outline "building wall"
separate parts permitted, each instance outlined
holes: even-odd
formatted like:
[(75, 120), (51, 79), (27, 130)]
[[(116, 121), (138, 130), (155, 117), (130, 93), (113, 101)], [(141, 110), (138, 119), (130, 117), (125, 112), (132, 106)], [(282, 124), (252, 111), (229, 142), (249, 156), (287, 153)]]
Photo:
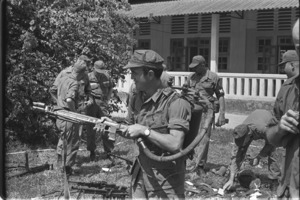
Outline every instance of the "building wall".
[(246, 52), (246, 34), (247, 36), (246, 29), (246, 24), (244, 20), (238, 19), (233, 18), (231, 21), (231, 31), (230, 58), (230, 65), (228, 71), (229, 72), (233, 72), (242, 73), (246, 72), (245, 66)]
[[(243, 13), (243, 17), (239, 18), (235, 13), (231, 13), (232, 17), (230, 20), (230, 32), (226, 33), (219, 33), (219, 38), (230, 38), (230, 49), (227, 69), (223, 70), (218, 70), (219, 72), (254, 73), (278, 73), (278, 67), (277, 65), (280, 61), (280, 51), (278, 39), (281, 36), (291, 37), (291, 29), (283, 30), (278, 29), (280, 19), (278, 17), (278, 10), (274, 10), (274, 20), (269, 23), (274, 23), (274, 30), (259, 31), (257, 27), (257, 22), (258, 16), (257, 11), (248, 11)], [(191, 34), (188, 34), (188, 14), (184, 18), (184, 33), (180, 34), (171, 34), (172, 22), (172, 16), (160, 17), (160, 23), (156, 23), (152, 21), (150, 28), (151, 35), (142, 35), (136, 34), (135, 38), (138, 40), (141, 39), (150, 39), (151, 41), (150, 48), (160, 54), (165, 60), (166, 65), (168, 58), (171, 54), (170, 49), (172, 39), (184, 39), (184, 64), (179, 68), (174, 69), (174, 71), (188, 71), (188, 65), (191, 61), (191, 57), (188, 57), (189, 53), (187, 46), (189, 38), (208, 38), (210, 41), (210, 33), (203, 33), (199, 32)], [(270, 39), (271, 43), (270, 52), (264, 53), (258, 53), (258, 40), (265, 39), (265, 38)], [(291, 25), (299, 14), (299, 10), (292, 9), (291, 20)], [(264, 56), (263, 60), (268, 58), (268, 61), (264, 61), (263, 66), (258, 67), (259, 56)], [(201, 15), (199, 15), (199, 24), (200, 22)], [(285, 48), (289, 48), (287, 45)]]

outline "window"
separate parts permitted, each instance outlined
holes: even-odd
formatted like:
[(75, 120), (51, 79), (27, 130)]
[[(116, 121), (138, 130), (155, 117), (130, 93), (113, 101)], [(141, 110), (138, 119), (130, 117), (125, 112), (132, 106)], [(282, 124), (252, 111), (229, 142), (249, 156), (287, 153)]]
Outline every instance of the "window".
[(229, 60), (230, 46), (230, 42), (229, 38), (220, 38), (219, 41), (219, 51), (218, 68), (220, 70), (227, 70), (229, 65)]
[(278, 54), (277, 60), (277, 64), (281, 62), (282, 57), (283, 53), (284, 53), (288, 50), (294, 49), (294, 45), (292, 39), (292, 37), (290, 36), (279, 36), (277, 40), (278, 47), (277, 56)]
[(257, 52), (260, 53), (262, 53), (266, 51), (268, 46), (271, 46), (271, 39), (267, 38), (269, 39), (258, 39), (258, 48)]
[(197, 55), (202, 55), (205, 59), (207, 62), (207, 66), (210, 67), (210, 61), (209, 63), (210, 57), (210, 39), (208, 38), (190, 38), (187, 40), (188, 60), (187, 59), (188, 64), (191, 62), (193, 57)]
[(170, 51), (171, 55), (170, 60), (170, 70), (179, 71), (184, 71), (185, 69), (185, 62), (184, 45), (184, 39), (171, 39), (170, 44)]
[(272, 43), (272, 39), (270, 38), (258, 38), (257, 41), (257, 70), (264, 72), (268, 72), (271, 66), (271, 57), (274, 57), (272, 50), (275, 47), (271, 45)]
[(149, 39), (145, 39), (141, 40), (138, 40), (138, 49), (151, 49), (151, 40)]

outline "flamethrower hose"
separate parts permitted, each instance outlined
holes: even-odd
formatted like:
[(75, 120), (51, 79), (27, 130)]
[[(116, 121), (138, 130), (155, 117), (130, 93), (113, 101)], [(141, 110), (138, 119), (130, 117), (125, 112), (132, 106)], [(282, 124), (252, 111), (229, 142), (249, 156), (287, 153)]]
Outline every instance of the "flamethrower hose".
[(213, 108), (211, 103), (207, 100), (202, 100), (201, 103), (205, 102), (208, 108), (204, 110), (207, 112), (203, 112), (201, 120), (200, 129), (197, 135), (193, 141), (185, 148), (181, 151), (175, 154), (166, 156), (159, 156), (154, 154), (148, 149), (144, 143), (143, 144), (142, 138), (138, 138), (137, 142), (140, 143), (140, 147), (141, 145), (143, 151), (147, 157), (156, 161), (165, 162), (172, 161), (177, 159), (188, 154), (191, 151), (199, 144), (204, 137), (207, 130), (211, 124), (213, 117)]
[[(163, 155), (159, 156), (152, 153), (147, 147), (144, 142), (142, 138), (137, 138), (137, 143), (144, 152), (147, 157), (156, 161), (166, 162), (175, 160), (179, 158), (188, 154), (192, 150), (196, 147), (203, 138), (213, 118), (213, 108), (210, 102), (206, 99), (198, 101), (201, 104), (205, 103), (207, 106), (202, 115), (202, 118), (200, 126), (200, 130), (195, 138), (186, 148), (179, 152), (175, 154), (166, 156)], [(39, 102), (33, 102), (33, 108), (44, 112), (47, 114), (56, 118), (65, 120), (70, 122), (82, 124), (95, 124), (99, 123), (119, 129), (123, 128), (127, 128), (127, 126), (114, 122), (106, 121), (102, 122), (100, 119), (62, 109), (55, 109), (51, 106), (47, 106), (43, 103)]]

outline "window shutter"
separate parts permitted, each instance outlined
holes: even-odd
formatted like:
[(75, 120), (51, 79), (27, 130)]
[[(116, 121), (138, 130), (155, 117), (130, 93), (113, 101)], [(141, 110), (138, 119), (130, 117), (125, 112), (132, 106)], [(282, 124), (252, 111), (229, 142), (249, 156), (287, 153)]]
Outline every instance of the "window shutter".
[(274, 30), (274, 10), (258, 10), (257, 13), (257, 30), (260, 31), (270, 31)]
[(291, 13), (292, 15), (291, 9), (279, 9), (278, 12), (278, 30), (291, 30), (291, 23), (292, 19), (291, 18)]
[(219, 32), (222, 33), (229, 33), (231, 29), (231, 18), (229, 14), (229, 16), (227, 15), (221, 15), (220, 17), (220, 21)]
[(193, 14), (195, 15), (188, 15), (188, 34), (198, 33), (199, 16), (198, 14), (197, 14)]
[(211, 14), (202, 14), (201, 17), (201, 33), (210, 33), (211, 31)]
[(139, 35), (150, 35), (151, 33), (150, 28), (151, 24), (148, 22), (148, 18), (141, 18), (139, 25)]
[(182, 15), (177, 15), (179, 16), (172, 16), (171, 21), (172, 19), (171, 24), (171, 33), (174, 34), (184, 34), (184, 17), (186, 16)]

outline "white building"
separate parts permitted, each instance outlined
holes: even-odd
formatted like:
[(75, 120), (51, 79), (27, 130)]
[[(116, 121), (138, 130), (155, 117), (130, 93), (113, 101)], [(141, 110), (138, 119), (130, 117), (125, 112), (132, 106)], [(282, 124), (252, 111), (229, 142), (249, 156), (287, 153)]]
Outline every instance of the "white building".
[[(176, 85), (182, 85), (188, 73), (188, 66), (191, 61), (193, 56), (199, 54), (205, 57), (211, 70), (218, 73), (223, 79), (223, 86), (225, 90), (227, 98), (232, 98), (274, 101), (276, 95), (280, 87), (286, 76), (280, 73), (278, 66), (283, 51), (294, 48), (291, 35), (291, 29), (294, 22), (299, 16), (299, 0), (178, 0), (152, 3), (132, 4), (132, 10), (127, 13), (132, 15), (140, 21), (140, 29), (133, 35), (138, 42), (136, 48), (151, 49), (157, 52), (165, 59), (165, 63), (169, 67), (170, 73), (176, 76)], [(125, 91), (129, 82), (129, 80), (122, 86)]]

